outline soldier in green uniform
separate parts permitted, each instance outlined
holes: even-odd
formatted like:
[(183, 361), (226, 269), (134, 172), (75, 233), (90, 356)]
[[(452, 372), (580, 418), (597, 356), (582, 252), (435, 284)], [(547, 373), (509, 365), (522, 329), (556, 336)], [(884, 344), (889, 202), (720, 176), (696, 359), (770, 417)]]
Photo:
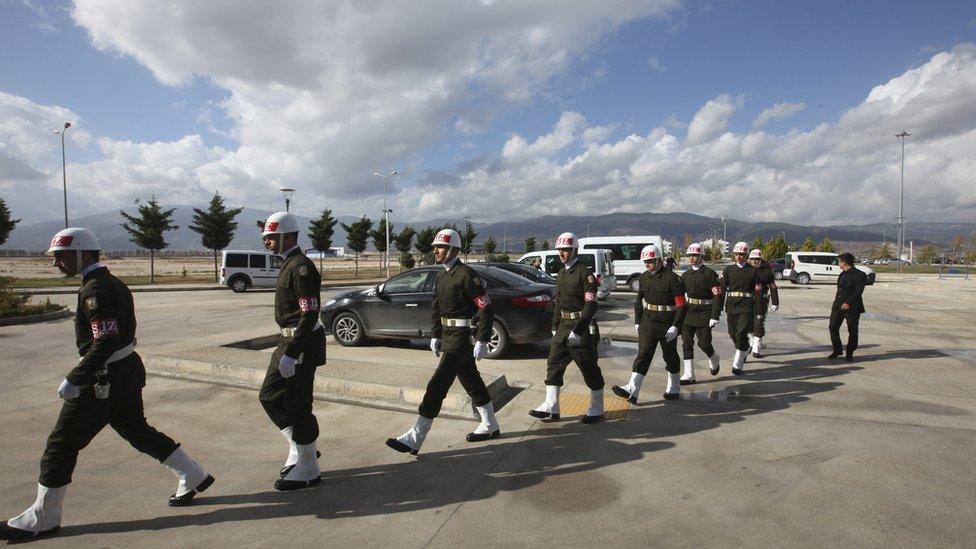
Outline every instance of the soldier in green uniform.
[(459, 233), (449, 228), (438, 232), (432, 243), (437, 263), (445, 267), (435, 278), (430, 348), (440, 361), (427, 386), (415, 425), (399, 437), (387, 439), (386, 444), (398, 452), (417, 454), (424, 441), (433, 421), (439, 414), (443, 401), (455, 379), (459, 380), (474, 404), (481, 418), (479, 426), (465, 437), (469, 443), (499, 438), (500, 431), (489, 392), (476, 366), (476, 361), (488, 355), (494, 315), (492, 304), (483, 282), (473, 269), (461, 262), (459, 258), (461, 243)]
[(733, 375), (741, 375), (750, 344), (748, 337), (758, 312), (759, 301), (758, 297), (761, 291), (761, 285), (758, 279), (758, 270), (745, 261), (749, 250), (746, 242), (738, 242), (733, 249), (734, 264), (724, 268), (721, 284), (722, 291), (718, 296), (720, 309), (724, 302), (728, 322), (729, 334), (736, 350), (733, 360), (732, 371)]
[(582, 373), (585, 382), (590, 391), (590, 403), (587, 411), (581, 419), (582, 423), (593, 423), (602, 419), (604, 411), (603, 398), (604, 381), (598, 362), (599, 329), (594, 318), (597, 308), (597, 284), (592, 269), (580, 261), (578, 255), (578, 240), (575, 234), (567, 232), (557, 238), (556, 244), (563, 266), (557, 274), (557, 290), (552, 324), (553, 336), (547, 363), (546, 398), (542, 404), (528, 413), (533, 417), (550, 420), (558, 420), (560, 416), (559, 395), (565, 370), (570, 362), (575, 361)]
[(688, 310), (681, 329), (684, 372), (679, 380), (682, 385), (695, 383), (694, 360), (694, 345), (696, 336), (699, 348), (706, 354), (710, 372), (713, 376), (719, 374), (720, 360), (712, 344), (712, 329), (718, 324), (721, 310), (717, 297), (721, 292), (721, 285), (717, 273), (703, 264), (701, 258), (702, 244), (692, 243), (685, 252), (691, 266), (681, 276), (686, 291)]
[(656, 348), (660, 343), (668, 374), (668, 379), (664, 398), (670, 400), (678, 397), (680, 388), (679, 375), (680, 364), (677, 348), (677, 338), (686, 314), (684, 285), (674, 272), (663, 265), (661, 252), (657, 245), (644, 246), (641, 253), (646, 269), (639, 277), (639, 287), (634, 305), (635, 327), (639, 335), (639, 348), (633, 364), (630, 382), (622, 387), (614, 385), (611, 390), (618, 396), (636, 405), (641, 386), (650, 366)]
[(154, 458), (170, 469), (179, 479), (177, 491), (169, 499), (169, 506), (188, 506), (196, 494), (207, 489), (215, 481), (203, 468), (189, 457), (174, 440), (150, 426), (146, 421), (142, 396), (146, 375), (143, 362), (134, 349), (136, 344), (136, 322), (131, 291), (98, 261), (100, 246), (94, 234), (85, 228), (66, 228), (54, 236), (47, 254), (54, 256), (54, 264), (67, 276), (82, 276), (75, 319), (75, 336), (80, 359), (58, 388), (58, 395), (64, 402), (57, 422), (48, 439), (41, 462), (36, 501), (25, 512), (0, 524), (0, 540), (22, 541), (54, 533), (60, 528), (63, 500), (67, 486), (71, 482), (78, 455), (105, 426), (109, 425), (137, 450)]
[(748, 262), (758, 270), (758, 279), (762, 289), (758, 299), (759, 307), (753, 330), (749, 337), (753, 356), (757, 358), (763, 358), (762, 350), (763, 346), (762, 339), (765, 335), (765, 322), (767, 313), (775, 313), (779, 307), (779, 301), (778, 290), (772, 270), (762, 257), (762, 250), (757, 248), (750, 251)]
[(320, 431), (312, 409), (315, 370), (326, 362), (325, 332), (319, 319), (321, 284), (321, 277), (313, 262), (298, 247), (299, 224), (295, 216), (286, 212), (275, 212), (265, 221), (262, 235), (265, 248), (284, 258), (277, 281), (275, 293), (275, 320), (282, 336), (273, 354), (259, 394), (259, 399), (269, 417), (289, 444), (288, 456), (273, 487), (280, 491), (289, 491), (314, 486), (320, 482), (319, 453), (315, 445)]

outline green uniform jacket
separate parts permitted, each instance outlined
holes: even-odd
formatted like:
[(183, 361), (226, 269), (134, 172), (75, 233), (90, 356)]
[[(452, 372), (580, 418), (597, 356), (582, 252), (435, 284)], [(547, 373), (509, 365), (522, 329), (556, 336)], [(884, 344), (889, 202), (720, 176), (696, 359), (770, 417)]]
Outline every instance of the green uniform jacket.
[[(662, 326), (665, 332), (669, 327), (674, 326), (680, 328), (684, 320), (687, 310), (684, 305), (685, 287), (681, 280), (674, 272), (666, 268), (662, 267), (655, 271), (646, 270), (638, 276), (639, 286), (634, 307), (636, 324), (640, 324), (646, 319), (656, 326)], [(652, 305), (677, 306), (676, 311), (650, 311), (644, 308), (645, 302)]]
[[(84, 276), (79, 293), (75, 321), (76, 343), (81, 361), (65, 376), (69, 382), (80, 387), (92, 386), (96, 380), (96, 373), (105, 369), (106, 362), (112, 354), (135, 341), (136, 327), (133, 299), (130, 291), (124, 283), (112, 275), (106, 267), (98, 267)], [(108, 365), (108, 380), (111, 384), (111, 394), (118, 396), (137, 391), (145, 385), (145, 371), (141, 360), (135, 352)]]
[(779, 306), (778, 288), (772, 270), (767, 263), (763, 263), (758, 269), (758, 279), (762, 287), (762, 299), (766, 300), (771, 298), (771, 303), (774, 305)]
[(712, 300), (712, 304), (696, 304), (688, 303), (688, 310), (685, 320), (686, 325), (694, 327), (707, 327), (710, 319), (718, 320), (721, 312), (721, 304), (718, 298), (722, 291), (718, 274), (706, 265), (697, 270), (689, 268), (682, 274), (681, 279), (685, 287), (686, 294), (689, 299)]
[[(597, 293), (598, 287), (595, 276), (591, 268), (577, 259), (574, 265), (568, 269), (564, 265), (557, 274), (557, 287), (552, 325), (553, 331), (570, 330), (580, 336), (589, 335), (589, 326), (597, 311)], [(560, 317), (562, 312), (572, 313), (581, 311), (581, 318), (574, 320), (565, 320)]]
[(302, 363), (317, 366), (325, 363), (325, 345), (318, 345), (319, 337), (313, 337), (313, 332), (319, 319), (321, 283), (321, 276), (314, 264), (297, 246), (286, 257), (277, 280), (275, 296), (275, 321), (280, 328), (295, 328), (294, 338), (283, 338), (279, 346), (284, 345), (284, 354), (296, 359), (303, 354)]
[[(721, 283), (722, 291), (719, 296), (719, 300), (724, 302), (726, 313), (744, 313), (759, 314), (760, 306), (760, 297), (762, 286), (758, 279), (758, 270), (747, 264), (743, 267), (733, 264), (724, 269)], [(750, 294), (750, 297), (736, 297), (728, 296), (728, 292), (741, 292)]]
[[(445, 331), (440, 318), (459, 319), (471, 319), (476, 331), (475, 336), (478, 341), (487, 343), (490, 339), (494, 315), (492, 303), (487, 294), (485, 284), (473, 269), (456, 259), (453, 265), (438, 272), (435, 278), (431, 322), (432, 320), (431, 338), (441, 339)], [(453, 340), (444, 342), (445, 347), (457, 343)], [(452, 331), (471, 333), (466, 330), (459, 330), (455, 328), (447, 328)], [(464, 341), (459, 338), (458, 342), (463, 345)], [(446, 351), (454, 350), (444, 347)]]

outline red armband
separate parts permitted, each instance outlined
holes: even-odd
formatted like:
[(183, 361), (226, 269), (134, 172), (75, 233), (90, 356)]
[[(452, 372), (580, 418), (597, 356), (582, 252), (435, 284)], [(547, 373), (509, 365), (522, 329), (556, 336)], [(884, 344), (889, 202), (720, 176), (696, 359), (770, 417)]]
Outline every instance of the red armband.
[(685, 306), (685, 299), (683, 295), (679, 295), (674, 297), (675, 305), (675, 306), (679, 308)]
[(473, 301), (477, 307), (481, 310), (485, 309), (487, 306), (491, 304), (491, 300), (487, 294), (483, 294), (483, 295), (475, 297)]
[(711, 289), (712, 294), (717, 297), (718, 296), (722, 293), (722, 288), (719, 286), (713, 286)]
[(298, 303), (300, 310), (304, 313), (311, 312), (319, 310), (318, 299), (313, 297), (298, 297)]
[(584, 297), (584, 302), (592, 302), (597, 300), (596, 293), (594, 292), (585, 292)]
[(96, 340), (111, 336), (115, 336), (119, 335), (118, 323), (116, 319), (112, 318), (108, 319), (93, 320), (90, 324), (93, 336)]
[(755, 293), (761, 293), (763, 287), (761, 283), (756, 283), (754, 287), (755, 291)]

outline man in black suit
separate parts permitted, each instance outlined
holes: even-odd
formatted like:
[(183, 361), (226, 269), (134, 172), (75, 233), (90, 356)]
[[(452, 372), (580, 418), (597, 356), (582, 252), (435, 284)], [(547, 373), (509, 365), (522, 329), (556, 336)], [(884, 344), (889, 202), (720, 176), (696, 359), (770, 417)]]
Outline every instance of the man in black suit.
[(858, 325), (860, 315), (865, 312), (862, 296), (867, 280), (867, 275), (854, 267), (854, 256), (849, 253), (843, 253), (838, 257), (839, 265), (842, 271), (838, 278), (836, 296), (832, 305), (829, 323), (829, 329), (833, 351), (827, 358), (836, 360), (842, 353), (842, 344), (840, 334), (840, 326), (846, 320), (849, 335), (846, 350), (846, 361), (853, 361), (853, 353), (858, 344)]

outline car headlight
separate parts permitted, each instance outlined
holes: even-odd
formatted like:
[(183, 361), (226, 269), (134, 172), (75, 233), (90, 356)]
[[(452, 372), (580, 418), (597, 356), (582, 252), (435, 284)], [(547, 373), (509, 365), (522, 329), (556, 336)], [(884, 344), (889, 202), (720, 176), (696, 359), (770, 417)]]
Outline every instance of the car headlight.
[(336, 303), (337, 300), (335, 299), (330, 299), (330, 300), (326, 302), (323, 308), (329, 307), (330, 306)]

